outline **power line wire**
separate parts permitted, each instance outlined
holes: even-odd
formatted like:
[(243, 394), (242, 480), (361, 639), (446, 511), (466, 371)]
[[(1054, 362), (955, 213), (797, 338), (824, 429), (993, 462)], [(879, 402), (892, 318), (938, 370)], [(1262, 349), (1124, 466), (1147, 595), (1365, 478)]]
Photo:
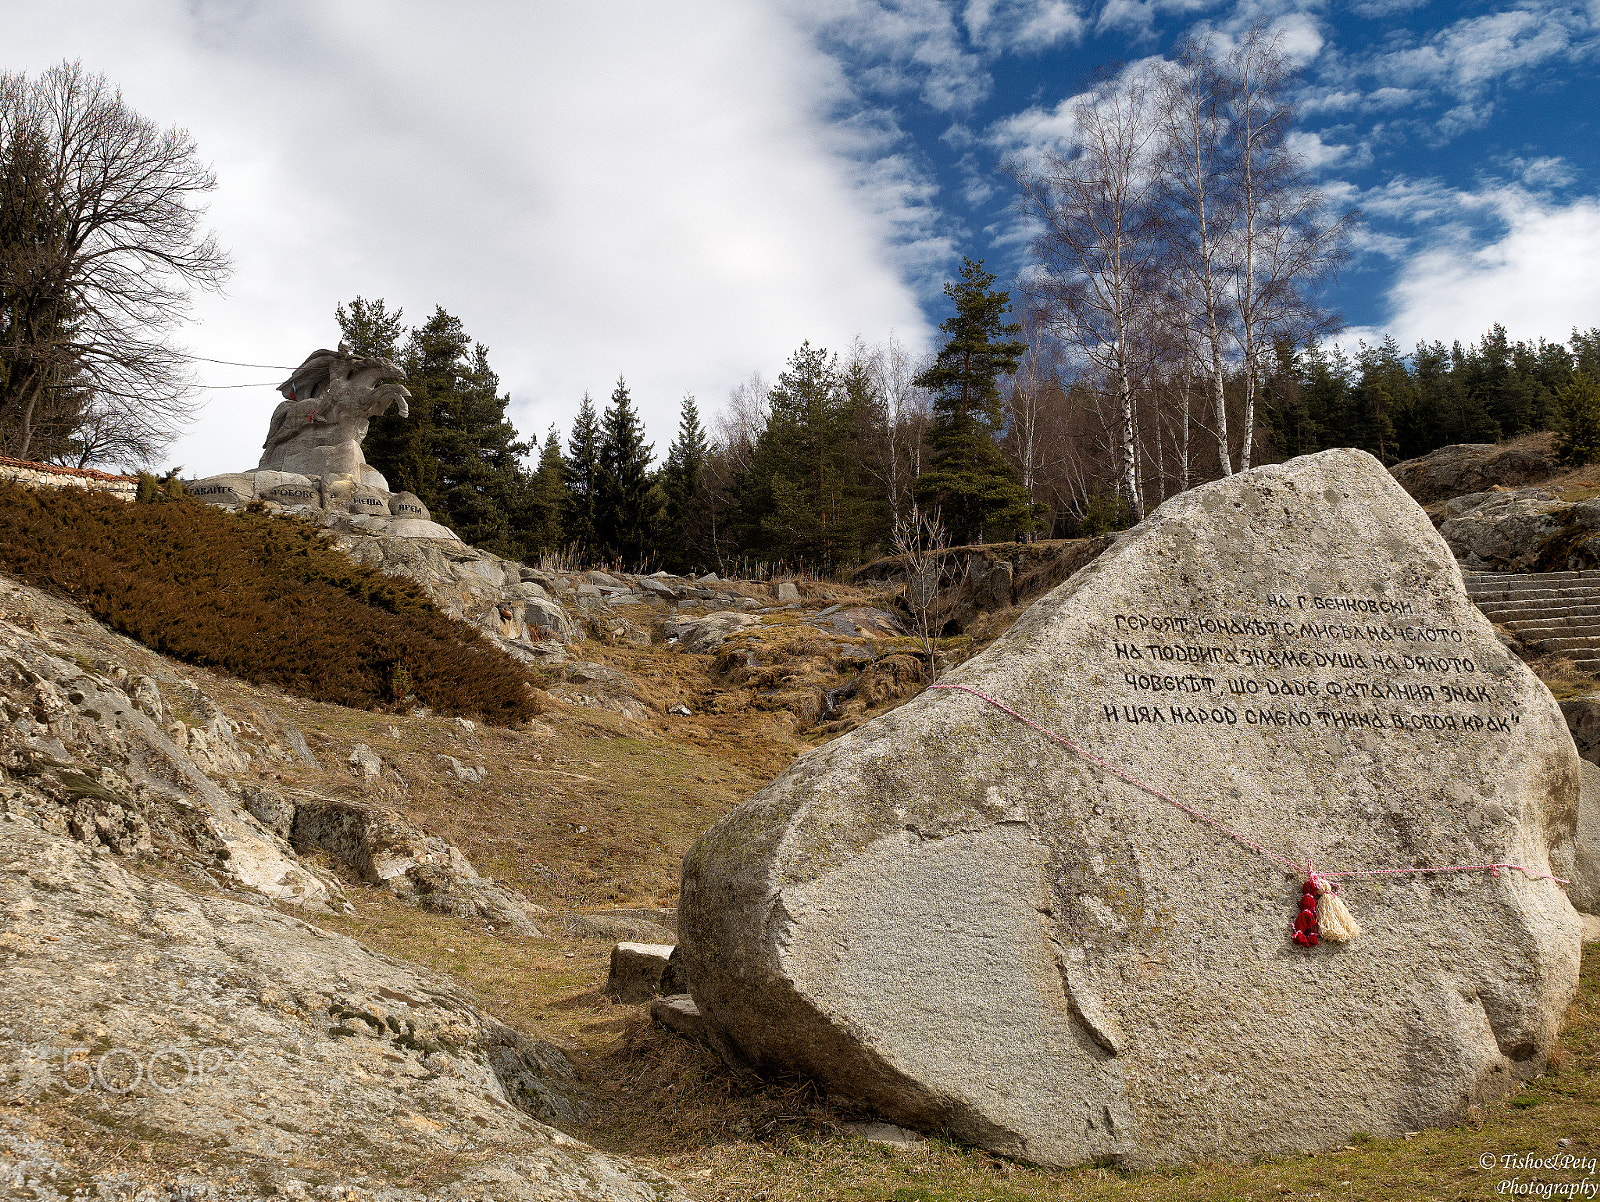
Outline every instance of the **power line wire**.
[(293, 371), (294, 368), (281, 365), (268, 365), (219, 360), (205, 357), (182, 354), (178, 356), (192, 361), (204, 362), (230, 366), (237, 366), (275, 370)]

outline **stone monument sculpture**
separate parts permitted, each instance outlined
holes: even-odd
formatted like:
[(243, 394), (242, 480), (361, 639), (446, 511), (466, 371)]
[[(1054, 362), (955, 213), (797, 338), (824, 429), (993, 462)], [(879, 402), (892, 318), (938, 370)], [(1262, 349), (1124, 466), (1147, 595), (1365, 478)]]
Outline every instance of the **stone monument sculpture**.
[(387, 480), (367, 463), (360, 447), (372, 419), (395, 407), (401, 417), (409, 416), (409, 391), (396, 381), (406, 378), (405, 370), (386, 358), (355, 356), (343, 342), (336, 351), (320, 349), (311, 354), (278, 389), (285, 398), (273, 414), (258, 468), (328, 478), (347, 478), (388, 492)]
[(411, 492), (392, 493), (387, 479), (367, 462), (361, 448), (372, 418), (394, 409), (403, 417), (409, 416), (409, 392), (401, 383), (407, 372), (390, 359), (355, 354), (342, 342), (336, 350), (320, 349), (312, 353), (278, 388), (284, 399), (274, 410), (257, 469), (187, 481), (190, 493), (210, 503), (238, 507), (258, 501), (275, 508), (299, 512), (328, 525), (358, 529), (363, 533), (456, 540), (450, 529), (432, 521), (426, 506)]

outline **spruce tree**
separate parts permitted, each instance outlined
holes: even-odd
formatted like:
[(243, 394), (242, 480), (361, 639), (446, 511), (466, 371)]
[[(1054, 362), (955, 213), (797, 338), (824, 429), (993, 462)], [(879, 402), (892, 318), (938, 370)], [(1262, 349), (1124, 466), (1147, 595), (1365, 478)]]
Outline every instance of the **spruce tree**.
[(795, 567), (803, 563), (831, 565), (860, 559), (864, 523), (858, 502), (862, 448), (855, 434), (853, 401), (834, 356), (805, 342), (792, 356), (769, 395), (770, 413), (754, 449), (750, 466), (739, 482), (739, 529), (743, 546)]
[(403, 310), (397, 308), (392, 314), (387, 310), (386, 303), (382, 298), (373, 301), (357, 296), (347, 307), (343, 303), (336, 307), (335, 316), (342, 333), (342, 340), (357, 356), (398, 359), (400, 342), (406, 332), (403, 322)]
[(564, 461), (564, 481), (568, 496), (566, 511), (566, 539), (575, 546), (580, 558), (593, 558), (598, 552), (598, 494), (601, 472), (599, 423), (592, 399), (586, 391), (574, 421)]
[(553, 424), (548, 431), (529, 490), (528, 518), (521, 534), (528, 555), (557, 555), (562, 549), (570, 499), (566, 486), (566, 469), (558, 430)]
[(956, 543), (976, 542), (1009, 526), (1032, 525), (1031, 501), (994, 440), (1002, 419), (998, 377), (1013, 372), (1026, 348), (1015, 336), (1021, 332), (1020, 324), (1003, 320), (1010, 308), (1009, 293), (991, 288), (997, 277), (984, 270), (982, 261), (964, 260), (961, 281), (946, 284), (945, 292), (957, 309), (939, 328), (948, 336), (933, 365), (916, 377), (914, 383), (935, 393), (933, 422), (930, 432), (932, 467), (917, 482), (913, 493), (924, 510), (937, 511)]
[(702, 481), (707, 449), (704, 431), (700, 424), (695, 397), (686, 393), (680, 406), (680, 423), (677, 437), (670, 447), (660, 475), (660, 486), (665, 498), (664, 514), (663, 555), (668, 567), (679, 572), (704, 567), (709, 561), (710, 548), (706, 544), (707, 495)]
[[(468, 337), (460, 320), (438, 306), (427, 323), (410, 331), (397, 359), (408, 372), (406, 385), (411, 394), (408, 418), (375, 419), (362, 447), (369, 463), (386, 477), (392, 491), (413, 491), (428, 507), (436, 520), (450, 527), (468, 543), (515, 558), (523, 551), (511, 524), (527, 486), (518, 458), (527, 451), (505, 413), (510, 397), (498, 393), (498, 378), (489, 365), (487, 348)], [(383, 354), (399, 331), (399, 314), (388, 315), (381, 301), (369, 303), (359, 299), (347, 309), (341, 305), (335, 313), (353, 350)]]
[(653, 448), (643, 442), (643, 428), (624, 380), (619, 377), (602, 420), (596, 521), (599, 545), (606, 556), (620, 562), (624, 568), (641, 568), (649, 551), (655, 510), (651, 503), (650, 465)]
[[(371, 419), (362, 450), (369, 464), (384, 475), (393, 491), (411, 491), (427, 502), (435, 493), (435, 466), (428, 447), (431, 424), (430, 399), (412, 388), (413, 398), (408, 403), (408, 416), (403, 418), (393, 411)], [(403, 323), (403, 310), (388, 311), (384, 299), (370, 301), (358, 295), (349, 305), (338, 304), (334, 314), (341, 331), (341, 339), (356, 355), (402, 360), (400, 346), (407, 333)]]

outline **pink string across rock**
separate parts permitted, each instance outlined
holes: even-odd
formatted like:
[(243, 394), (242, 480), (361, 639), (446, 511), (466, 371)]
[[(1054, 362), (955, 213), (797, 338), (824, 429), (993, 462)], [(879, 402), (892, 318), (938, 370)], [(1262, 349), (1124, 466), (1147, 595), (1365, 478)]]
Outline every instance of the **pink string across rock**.
[[(1033, 721), (998, 700), (974, 688), (958, 684), (932, 684), (929, 689), (965, 692), (983, 701), (1140, 790), (1167, 803), (1304, 878), (1301, 910), (1290, 936), (1299, 944), (1315, 947), (1319, 936), (1343, 942), (1362, 931), (1340, 899), (1336, 878), (1477, 871), (1488, 871), (1497, 878), (1501, 869), (1516, 870), (1529, 877), (1567, 885), (1571, 880), (1510, 863), (1354, 870), (1327, 872), (1316, 870), (1309, 859), (1304, 865), (1273, 851), (1253, 839), (1085, 749), (1056, 732)], [(1314, 929), (1306, 916), (1308, 905), (1316, 918)]]

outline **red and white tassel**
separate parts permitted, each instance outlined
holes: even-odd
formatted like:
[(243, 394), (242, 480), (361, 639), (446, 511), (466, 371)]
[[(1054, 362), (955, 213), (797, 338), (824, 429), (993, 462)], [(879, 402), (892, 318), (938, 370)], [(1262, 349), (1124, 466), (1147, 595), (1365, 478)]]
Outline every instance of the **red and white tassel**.
[(1291, 938), (1302, 946), (1315, 947), (1323, 938), (1338, 942), (1347, 942), (1362, 933), (1362, 929), (1350, 913), (1339, 895), (1338, 886), (1327, 881), (1311, 870), (1301, 891), (1300, 909), (1291, 932)]

